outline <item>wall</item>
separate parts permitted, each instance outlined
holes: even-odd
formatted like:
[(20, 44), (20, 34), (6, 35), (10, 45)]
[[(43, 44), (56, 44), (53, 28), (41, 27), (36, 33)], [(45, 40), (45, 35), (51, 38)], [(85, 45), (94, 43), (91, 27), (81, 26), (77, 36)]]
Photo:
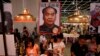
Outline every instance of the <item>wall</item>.
[[(32, 15), (34, 15), (35, 18), (38, 19), (38, 13), (39, 9), (38, 11), (39, 7), (39, 0), (24, 0), (25, 1), (24, 4), (25, 4), (24, 7), (28, 9)], [(22, 13), (23, 9), (24, 9), (23, 6), (23, 0), (15, 0), (11, 0), (12, 5), (13, 15), (12, 15), (14, 19), (14, 15), (15, 16), (19, 14)], [(21, 33), (22, 31), (23, 26), (29, 27), (28, 28), (31, 33), (34, 28), (35, 26), (36, 28), (36, 22), (30, 23), (19, 23), (13, 22), (13, 25), (14, 29), (17, 28), (20, 30)]]

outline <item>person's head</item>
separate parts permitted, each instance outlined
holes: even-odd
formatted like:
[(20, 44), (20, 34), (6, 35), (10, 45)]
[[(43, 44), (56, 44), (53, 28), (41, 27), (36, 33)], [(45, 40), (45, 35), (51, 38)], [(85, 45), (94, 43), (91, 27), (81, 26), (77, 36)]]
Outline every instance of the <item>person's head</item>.
[(15, 32), (18, 32), (18, 29), (16, 27)]
[(48, 50), (44, 50), (44, 56), (48, 56), (49, 55), (49, 51)]
[(43, 44), (47, 44), (47, 40), (46, 39), (42, 41)]
[(86, 36), (84, 35), (80, 35), (79, 38), (79, 44), (82, 45), (86, 44)]
[(28, 47), (32, 47), (32, 45), (33, 47), (32, 42), (28, 42), (27, 48)]
[(89, 51), (94, 52), (98, 51), (97, 50), (97, 45), (95, 44), (91, 44), (88, 46), (89, 50)]
[(26, 25), (25, 27), (24, 25), (23, 29), (27, 29)]
[(57, 42), (61, 42), (63, 38), (63, 34), (61, 33), (57, 35)]
[(27, 29), (27, 27), (25, 25), (23, 28), (23, 31), (26, 31)]
[(57, 43), (57, 35), (53, 35), (52, 37), (55, 43), (56, 41)]
[(26, 42), (26, 47), (33, 47), (34, 45), (34, 40), (32, 38), (28, 38)]
[(57, 40), (57, 42), (61, 42), (62, 40), (62, 38), (58, 37)]
[(96, 41), (96, 37), (94, 35), (91, 40), (91, 41), (95, 42), (93, 41)]
[(54, 38), (52, 36), (50, 39), (50, 42), (54, 43), (52, 42), (54, 42)]
[(50, 6), (47, 7), (42, 10), (43, 15), (43, 19), (45, 24), (51, 26), (49, 25), (53, 25), (56, 19), (56, 15), (57, 11), (56, 9)]

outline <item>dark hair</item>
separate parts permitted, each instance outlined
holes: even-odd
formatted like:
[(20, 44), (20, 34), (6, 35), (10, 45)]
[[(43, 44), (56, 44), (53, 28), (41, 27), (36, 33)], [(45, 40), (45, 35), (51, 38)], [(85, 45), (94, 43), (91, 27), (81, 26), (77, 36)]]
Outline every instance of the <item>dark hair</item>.
[(28, 27), (24, 26), (23, 29), (26, 29)]
[(31, 37), (27, 38), (27, 39), (25, 43), (26, 45), (24, 46), (28, 47), (28, 45), (31, 41), (33, 47), (34, 45), (34, 39), (33, 41), (32, 37)]
[(85, 39), (86, 41), (86, 38), (87, 40), (86, 35), (81, 35), (80, 34), (79, 39)]
[(43, 15), (45, 13), (48, 8), (50, 8), (54, 9), (55, 13), (57, 13), (57, 10), (54, 8), (50, 6), (46, 7), (42, 10)]
[(15, 32), (18, 32), (18, 29), (16, 27)]
[(58, 33), (58, 38), (61, 39), (63, 39), (63, 34), (61, 32), (59, 35)]
[(57, 35), (53, 35), (52, 37), (54, 40), (54, 42), (57, 42)]

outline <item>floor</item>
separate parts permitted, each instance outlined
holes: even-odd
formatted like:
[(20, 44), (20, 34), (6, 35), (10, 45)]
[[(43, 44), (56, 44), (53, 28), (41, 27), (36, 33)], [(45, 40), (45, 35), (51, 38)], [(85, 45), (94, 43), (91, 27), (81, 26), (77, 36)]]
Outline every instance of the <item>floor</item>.
[(67, 46), (66, 47), (64, 51), (65, 51), (64, 54), (64, 56), (72, 56), (70, 54), (70, 50), (71, 44), (69, 43), (65, 45)]

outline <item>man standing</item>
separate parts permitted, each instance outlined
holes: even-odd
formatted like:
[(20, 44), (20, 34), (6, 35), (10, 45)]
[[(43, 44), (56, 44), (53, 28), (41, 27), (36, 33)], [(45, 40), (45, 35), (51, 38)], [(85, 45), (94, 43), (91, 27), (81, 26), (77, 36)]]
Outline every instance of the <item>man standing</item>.
[(78, 38), (78, 42), (77, 42), (73, 44), (72, 43), (71, 50), (71, 56), (85, 56), (88, 51), (88, 48), (86, 44), (86, 39), (84, 35), (80, 35), (79, 40)]
[(52, 31), (54, 27), (58, 27), (59, 26), (55, 25), (56, 18), (57, 10), (54, 8), (50, 6), (49, 6), (47, 7), (46, 7), (42, 10), (44, 23), (41, 25), (39, 30), (41, 31), (39, 32), (48, 33), (52, 33)]

